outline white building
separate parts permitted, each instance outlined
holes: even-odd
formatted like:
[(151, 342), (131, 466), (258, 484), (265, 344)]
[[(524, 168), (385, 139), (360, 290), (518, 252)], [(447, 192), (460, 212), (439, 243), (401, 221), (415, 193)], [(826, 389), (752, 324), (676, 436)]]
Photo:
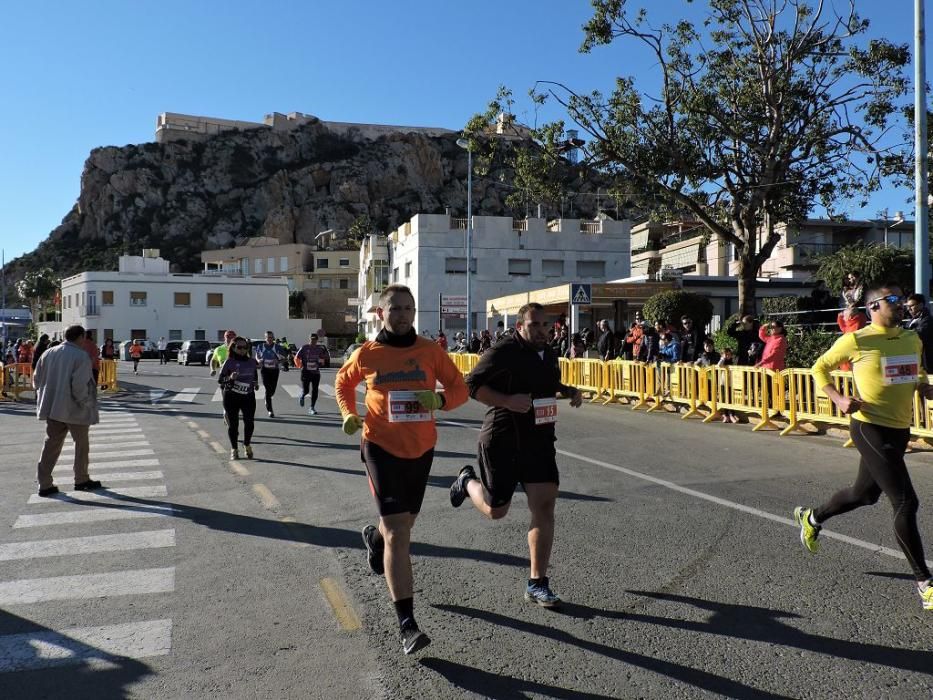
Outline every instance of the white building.
[[(473, 216), (471, 300), (474, 329), (486, 328), (486, 300), (504, 295), (557, 285), (566, 282), (595, 283), (630, 275), (630, 224), (606, 218), (590, 221), (575, 219), (546, 220), (538, 218), (515, 220), (509, 217)], [(417, 306), (416, 327), (418, 331), (459, 330), (466, 328), (466, 318), (440, 318), (439, 295), (466, 295), (466, 266), (465, 243), (467, 221), (445, 215), (419, 214), (390, 234), (391, 282), (405, 284), (413, 290)], [(364, 301), (367, 297), (361, 289), (360, 296)]]
[(351, 300), (359, 309), (359, 332), (370, 338), (374, 338), (382, 326), (371, 312), (377, 304), (379, 295), (388, 284), (391, 276), (388, 241), (384, 235), (370, 234), (363, 239), (359, 254), (359, 272), (358, 281), (359, 297)]
[(118, 341), (137, 339), (156, 340), (161, 337), (171, 340), (203, 339), (211, 341), (222, 340), (223, 330), (232, 329), (247, 337), (260, 338), (267, 329), (296, 343), (321, 327), (318, 319), (289, 319), (288, 284), (284, 277), (252, 277), (169, 273), (169, 262), (159, 257), (157, 250), (146, 250), (143, 256), (120, 256), (118, 272), (100, 271), (84, 272), (62, 280), (61, 328), (76, 324), (84, 325), (98, 344), (108, 337)]

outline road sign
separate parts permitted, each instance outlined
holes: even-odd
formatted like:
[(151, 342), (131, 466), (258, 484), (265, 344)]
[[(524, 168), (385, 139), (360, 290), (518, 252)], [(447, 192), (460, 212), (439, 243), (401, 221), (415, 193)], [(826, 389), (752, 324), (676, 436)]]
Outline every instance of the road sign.
[(576, 305), (588, 305), (592, 303), (592, 284), (571, 283), (571, 304)]
[(440, 312), (443, 317), (450, 318), (465, 317), (467, 310), (467, 297), (464, 295), (446, 295), (442, 294), (440, 297)]

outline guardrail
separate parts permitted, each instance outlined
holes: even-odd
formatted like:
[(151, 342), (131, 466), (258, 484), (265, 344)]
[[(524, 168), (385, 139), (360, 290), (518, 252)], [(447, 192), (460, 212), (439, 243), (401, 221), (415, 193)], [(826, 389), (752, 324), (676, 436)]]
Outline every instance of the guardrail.
[(34, 392), (32, 385), (32, 377), (33, 371), (30, 363), (11, 363), (4, 365), (0, 365), (2, 369), (2, 376), (3, 396), (5, 400), (18, 401), (21, 394)]
[(102, 391), (115, 392), (120, 390), (117, 378), (117, 370), (118, 364), (116, 360), (101, 359), (100, 362), (100, 369), (98, 377), (98, 384)]
[[(579, 389), (590, 396), (590, 403), (602, 400), (602, 404), (627, 403), (633, 410), (643, 408), (650, 414), (668, 405), (686, 409), (682, 418), (701, 417), (707, 423), (719, 418), (723, 411), (744, 415), (754, 422), (753, 431), (768, 429), (779, 430), (781, 437), (802, 429), (801, 422), (808, 422), (823, 428), (827, 425), (849, 426), (849, 421), (823, 393), (808, 369), (789, 369), (778, 372), (754, 367), (736, 366), (703, 368), (688, 364), (649, 364), (633, 361), (559, 358), (561, 382)], [(915, 395), (911, 436), (933, 444), (933, 403)], [(831, 376), (838, 391), (845, 396), (855, 395), (852, 372), (834, 371)], [(457, 367), (466, 375), (478, 362), (479, 355), (450, 354)], [(779, 417), (788, 424), (782, 428), (774, 421)]]

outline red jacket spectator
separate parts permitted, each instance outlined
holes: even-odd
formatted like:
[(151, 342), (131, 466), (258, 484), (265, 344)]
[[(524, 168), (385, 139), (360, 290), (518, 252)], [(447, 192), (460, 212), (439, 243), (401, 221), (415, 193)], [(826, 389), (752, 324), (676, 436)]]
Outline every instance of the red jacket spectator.
[[(837, 325), (843, 334), (854, 332), (867, 326), (869, 322), (867, 316), (862, 312), (855, 308), (847, 309), (837, 315)], [(850, 371), (852, 366), (848, 362), (840, 364), (839, 369), (843, 371)]]
[[(785, 368), (785, 360), (787, 349), (787, 340), (783, 323), (773, 320), (768, 326), (760, 326), (759, 331), (759, 338), (765, 344), (762, 352), (760, 361), (755, 365), (758, 367), (780, 371)], [(767, 334), (770, 327), (771, 335)]]

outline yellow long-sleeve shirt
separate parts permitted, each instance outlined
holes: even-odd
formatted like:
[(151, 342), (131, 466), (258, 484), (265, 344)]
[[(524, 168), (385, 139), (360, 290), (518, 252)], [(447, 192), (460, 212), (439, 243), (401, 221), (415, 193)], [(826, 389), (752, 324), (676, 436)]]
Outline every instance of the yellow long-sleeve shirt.
[(899, 328), (887, 328), (872, 324), (860, 330), (843, 335), (813, 364), (812, 371), (818, 388), (834, 383), (829, 373), (846, 361), (852, 364), (857, 396), (864, 404), (863, 409), (851, 415), (857, 420), (886, 427), (907, 428), (912, 424), (913, 396), (917, 386), (929, 382), (921, 363), (922, 342), (915, 332)]
[(445, 401), (443, 410), (452, 410), (469, 400), (468, 391), (462, 375), (441, 347), (432, 341), (418, 336), (410, 347), (397, 347), (375, 341), (368, 341), (354, 352), (338, 373), (335, 382), (336, 399), (342, 414), (356, 413), (356, 386), (365, 380), (367, 388), (365, 402), (367, 410), (363, 431), (363, 438), (378, 445), (395, 456), (407, 459), (417, 458), (436, 445), (437, 433), (433, 418), (400, 424), (392, 422), (390, 414), (390, 392), (435, 390), (437, 380), (443, 385)]

